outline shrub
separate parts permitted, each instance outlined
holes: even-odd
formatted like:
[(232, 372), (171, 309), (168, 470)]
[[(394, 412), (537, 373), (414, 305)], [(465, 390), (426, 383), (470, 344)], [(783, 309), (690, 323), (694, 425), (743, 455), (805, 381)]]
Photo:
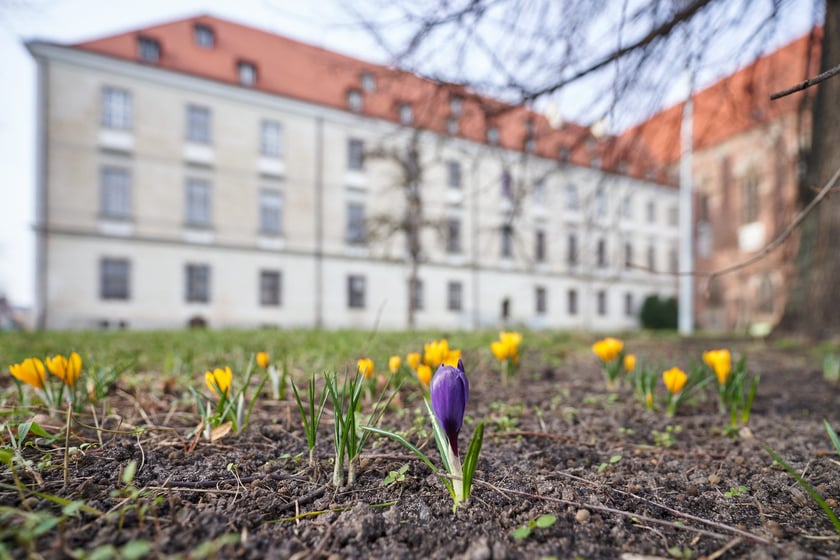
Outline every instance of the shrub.
[(643, 328), (654, 329), (676, 329), (678, 321), (678, 311), (676, 299), (672, 297), (660, 299), (659, 295), (650, 295), (644, 301), (640, 313), (640, 320)]

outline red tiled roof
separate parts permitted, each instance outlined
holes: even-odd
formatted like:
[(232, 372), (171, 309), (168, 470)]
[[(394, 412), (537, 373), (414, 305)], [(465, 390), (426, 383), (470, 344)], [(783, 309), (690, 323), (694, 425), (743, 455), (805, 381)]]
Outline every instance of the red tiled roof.
[[(77, 44), (78, 49), (142, 63), (138, 50), (139, 37), (157, 40), (160, 46), (160, 58), (154, 66), (239, 86), (237, 67), (240, 60), (254, 64), (257, 70), (257, 80), (254, 89), (342, 110), (348, 110), (347, 93), (354, 89), (363, 95), (363, 115), (398, 122), (400, 103), (412, 104), (415, 126), (443, 133), (447, 133), (447, 120), (451, 117), (449, 101), (454, 95), (463, 99), (456, 136), (477, 142), (487, 142), (487, 128), (496, 127), (499, 132), (499, 146), (520, 151), (525, 148), (529, 125), (534, 139), (534, 153), (546, 158), (558, 159), (562, 151), (571, 163), (587, 166), (597, 157), (604, 161), (605, 144), (586, 142), (593, 137), (588, 128), (568, 122), (557, 128), (552, 127), (545, 116), (522, 107), (514, 107), (478, 95), (461, 85), (433, 82), (404, 71), (370, 63), (264, 31), (207, 15), (202, 15)], [(213, 30), (216, 43), (210, 48), (196, 44), (193, 33), (196, 25), (206, 26)], [(370, 73), (376, 80), (375, 92), (363, 91), (360, 77), (364, 73)], [(641, 165), (627, 165), (625, 172), (642, 176)]]
[[(803, 97), (814, 95), (815, 88), (770, 101), (770, 94), (790, 87), (818, 73), (821, 29), (817, 28), (813, 32), (799, 38), (695, 94), (693, 98), (694, 107), (693, 136), (694, 150), (700, 150), (718, 144), (757, 125), (771, 121), (782, 115), (799, 110)], [(622, 145), (644, 144), (650, 154), (661, 167), (676, 162), (680, 155), (680, 129), (684, 103), (679, 103), (655, 115), (646, 121), (624, 132), (619, 140)]]

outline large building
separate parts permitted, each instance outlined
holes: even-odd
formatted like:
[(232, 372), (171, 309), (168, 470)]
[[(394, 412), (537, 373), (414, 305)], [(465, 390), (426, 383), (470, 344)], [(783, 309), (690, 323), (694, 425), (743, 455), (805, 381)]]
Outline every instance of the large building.
[[(769, 99), (772, 93), (784, 90), (818, 73), (821, 29), (816, 30), (782, 47), (693, 95), (693, 154), (695, 270), (699, 272), (695, 282), (696, 322), (702, 329), (767, 333), (781, 318), (793, 269), (798, 237), (795, 233), (771, 253), (763, 254), (763, 249), (789, 227), (796, 213), (803, 158), (810, 146), (811, 134), (810, 118), (814, 88), (774, 100)], [(664, 166), (678, 167), (680, 155), (680, 129), (684, 107), (681, 102), (625, 133), (623, 137), (645, 144), (648, 155)], [(722, 275), (711, 277), (707, 274), (732, 268), (751, 259), (756, 261)]]
[(677, 192), (640, 166), (641, 157), (609, 158), (603, 139), (572, 123), (554, 126), (542, 115), (496, 103), (457, 86), (434, 84), (415, 76), (210, 16), (199, 16), (74, 45), (32, 41), (26, 44), (38, 63), (37, 312), (40, 326), (50, 328), (221, 326), (296, 326), (405, 328), (412, 303), (417, 327), (456, 329), (506, 324), (558, 328), (616, 329), (637, 327), (639, 306), (647, 295), (675, 295), (675, 278), (662, 273), (678, 269)]

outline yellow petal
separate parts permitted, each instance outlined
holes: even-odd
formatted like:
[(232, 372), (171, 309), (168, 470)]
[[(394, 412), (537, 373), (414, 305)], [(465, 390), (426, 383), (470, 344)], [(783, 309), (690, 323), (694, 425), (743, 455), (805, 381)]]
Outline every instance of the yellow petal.
[(667, 390), (672, 394), (675, 395), (682, 391), (686, 383), (688, 378), (685, 372), (675, 367), (663, 372), (663, 380)]
[(401, 357), (397, 355), (392, 355), (389, 360), (389, 369), (392, 374), (396, 374), (400, 367), (402, 362)]
[(417, 352), (413, 352), (406, 355), (406, 360), (409, 365), (413, 370), (417, 370), (419, 364), (421, 360), (421, 355)]
[(45, 380), (45, 371), (43, 363), (39, 358), (28, 358), (21, 363), (12, 365), (9, 368), (12, 375), (22, 382), (30, 385), (39, 389), (43, 389)]
[(423, 385), (428, 386), (431, 380), (432, 376), (432, 371), (429, 366), (424, 364), (420, 364), (417, 368), (417, 376), (420, 381)]
[(263, 369), (267, 368), (269, 364), (270, 360), (270, 356), (269, 356), (268, 352), (262, 351), (257, 353), (256, 358), (256, 362), (258, 366)]
[(505, 361), (508, 357), (508, 347), (501, 341), (495, 341), (491, 343), (491, 351), (496, 359), (500, 361)]
[(636, 359), (635, 355), (631, 354), (627, 354), (624, 359), (624, 364), (623, 364), (625, 371), (630, 372), (635, 368), (636, 363)]

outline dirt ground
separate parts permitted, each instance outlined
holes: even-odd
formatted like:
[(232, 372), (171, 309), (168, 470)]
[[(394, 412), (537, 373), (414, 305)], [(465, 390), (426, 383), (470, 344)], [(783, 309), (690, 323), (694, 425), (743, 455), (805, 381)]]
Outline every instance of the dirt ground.
[[(823, 418), (840, 428), (839, 388), (824, 381), (814, 359), (802, 351), (784, 350), (752, 342), (732, 348), (748, 355), (748, 368), (762, 377), (749, 426), (754, 437), (729, 438), (720, 433), (725, 421), (712, 398), (689, 404), (674, 418), (645, 410), (626, 385), (614, 394), (607, 392), (594, 356), (544, 356), (525, 361), (514, 381), (504, 388), (492, 364), (464, 361), (471, 384), (468, 419), (460, 438), (464, 448), (477, 419), (486, 420), (486, 433), (471, 501), (453, 515), (449, 493), (423, 463), (391, 440), (375, 439), (366, 451), (353, 487), (336, 489), (331, 484), (332, 418), (324, 417), (317, 448), (318, 469), (307, 466), (305, 442), (293, 400), (259, 402), (247, 432), (211, 443), (186, 438), (198, 419), (188, 400), (151, 398), (118, 387), (111, 400), (113, 413), (105, 417), (81, 414), (73, 424), (65, 477), (63, 441), (23, 450), (36, 463), (51, 451), (51, 463), (39, 467), (41, 482), (19, 469), (20, 481), (38, 492), (79, 500), (103, 514), (79, 512), (13, 552), (13, 557), (78, 558), (137, 540), (147, 541), (151, 557), (286, 558), (457, 558), (474, 560), (512, 558), (828, 558), (840, 556), (840, 541), (818, 505), (771, 458), (761, 445), (770, 445), (810, 481), (835, 508), (840, 497), (840, 465), (822, 426)], [(403, 388), (401, 409), (386, 412), (381, 426), (405, 432), (433, 456), (433, 446), (415, 427), (429, 428), (415, 393)], [(714, 343), (695, 341), (661, 343), (634, 346), (636, 354), (684, 365)], [(2, 468), (0, 504), (22, 510), (61, 509), (49, 500), (16, 492), (10, 470)], [(514, 540), (513, 531), (544, 514), (556, 515), (556, 523)], [(132, 459), (138, 463), (134, 493), (120, 482), (121, 471)], [(408, 464), (403, 480), (383, 485), (386, 475)], [(16, 522), (13, 517), (0, 517), (0, 524)]]

